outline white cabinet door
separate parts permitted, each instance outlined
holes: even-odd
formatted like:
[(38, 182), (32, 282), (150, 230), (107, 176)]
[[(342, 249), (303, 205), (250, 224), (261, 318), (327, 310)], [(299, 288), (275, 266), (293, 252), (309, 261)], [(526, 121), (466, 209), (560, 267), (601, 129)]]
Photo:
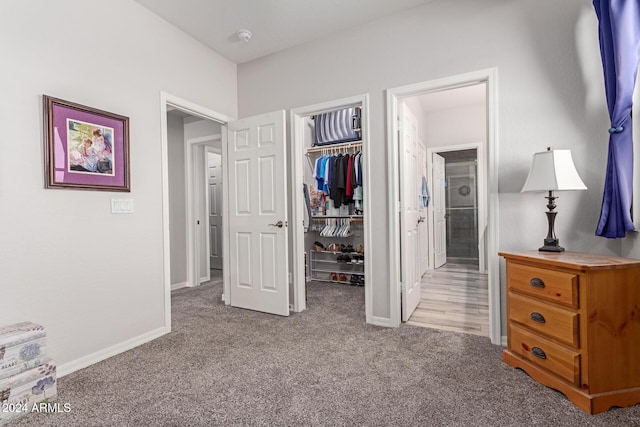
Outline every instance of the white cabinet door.
[(286, 316), (289, 312), (287, 196), (285, 139), (285, 111), (271, 113), (228, 123), (228, 153), (229, 225), (230, 302), (232, 306)]
[(417, 139), (417, 120), (405, 104), (399, 104), (399, 111), (401, 126), (401, 133), (399, 138), (401, 202), (400, 224), (401, 232), (401, 266), (402, 288), (402, 320), (407, 321), (419, 303), (421, 295), (420, 282), (420, 252), (418, 236), (418, 230), (420, 217), (419, 204), (420, 190), (417, 177), (422, 169), (419, 165), (419, 145)]
[(432, 199), (433, 205), (434, 243), (434, 268), (440, 267), (446, 263), (446, 225), (445, 174), (445, 158), (433, 152), (432, 164), (433, 184), (433, 190)]

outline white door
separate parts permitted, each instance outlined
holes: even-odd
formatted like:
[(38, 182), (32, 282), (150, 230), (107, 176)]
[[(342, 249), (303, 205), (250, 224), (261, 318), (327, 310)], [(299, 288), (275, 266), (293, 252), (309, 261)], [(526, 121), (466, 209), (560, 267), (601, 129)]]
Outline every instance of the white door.
[(218, 153), (207, 149), (207, 167), (209, 219), (209, 242), (210, 268), (215, 269), (222, 269), (222, 214), (221, 210), (222, 206), (222, 156)]
[(417, 121), (407, 106), (401, 103), (399, 109), (401, 124), (399, 139), (401, 213), (400, 214), (401, 242), (401, 270), (402, 292), (402, 320), (407, 321), (419, 303), (420, 299), (419, 250), (418, 229), (420, 216), (419, 205), (420, 190), (418, 184), (418, 176), (420, 172), (417, 136)]
[(229, 217), (227, 222), (229, 229), (230, 301), (232, 306), (286, 316), (289, 312), (287, 199), (285, 140), (285, 113), (283, 110), (228, 123), (228, 167)]
[[(420, 214), (418, 230), (419, 266), (419, 276), (422, 277), (428, 269), (428, 231), (426, 218), (427, 212), (427, 206), (425, 206), (420, 210)], [(426, 152), (425, 146), (418, 139), (418, 159), (419, 171), (417, 179), (418, 179), (418, 188), (421, 193), (422, 191), (422, 177), (427, 177)]]
[(433, 153), (432, 166), (432, 176), (433, 188), (432, 201), (433, 205), (434, 243), (434, 268), (440, 267), (446, 263), (446, 211), (445, 188), (446, 184), (445, 177), (445, 159), (436, 153)]

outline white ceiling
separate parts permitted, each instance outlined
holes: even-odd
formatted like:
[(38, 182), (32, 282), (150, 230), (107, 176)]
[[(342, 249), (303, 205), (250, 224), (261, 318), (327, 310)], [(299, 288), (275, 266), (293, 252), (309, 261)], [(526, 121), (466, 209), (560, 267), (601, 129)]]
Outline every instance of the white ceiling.
[[(233, 62), (241, 63), (336, 33), (401, 11), (428, 3), (434, 0), (178, 0), (135, 0), (140, 4)], [(241, 29), (249, 29), (253, 34), (251, 41), (244, 43), (237, 38), (236, 32)]]
[(484, 104), (486, 101), (486, 85), (483, 83), (436, 92), (433, 92), (413, 97), (412, 102), (418, 103), (424, 113), (426, 113), (472, 105)]

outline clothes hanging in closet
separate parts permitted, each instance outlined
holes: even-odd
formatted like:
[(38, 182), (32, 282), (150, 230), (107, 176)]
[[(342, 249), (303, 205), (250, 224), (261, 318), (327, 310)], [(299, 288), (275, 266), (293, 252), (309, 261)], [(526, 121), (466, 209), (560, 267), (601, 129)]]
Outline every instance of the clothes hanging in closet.
[(347, 205), (355, 202), (357, 208), (361, 208), (362, 196), (362, 179), (361, 152), (354, 154), (345, 154), (341, 153), (337, 155), (327, 156), (322, 156), (317, 159), (314, 166), (314, 174), (317, 184), (317, 188), (329, 197), (333, 202), (333, 207), (338, 208), (343, 205)]

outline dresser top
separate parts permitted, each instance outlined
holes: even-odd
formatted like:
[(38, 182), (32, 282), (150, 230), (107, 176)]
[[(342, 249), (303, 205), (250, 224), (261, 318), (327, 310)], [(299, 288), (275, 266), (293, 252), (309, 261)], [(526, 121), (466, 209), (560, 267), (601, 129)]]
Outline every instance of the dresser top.
[(615, 269), (636, 268), (640, 268), (640, 259), (622, 258), (621, 257), (597, 255), (577, 252), (545, 252), (534, 250), (529, 251), (515, 252), (500, 252), (497, 254), (508, 260), (513, 260), (533, 262), (541, 262), (547, 265), (554, 265), (559, 267), (563, 267), (584, 270), (600, 270)]

